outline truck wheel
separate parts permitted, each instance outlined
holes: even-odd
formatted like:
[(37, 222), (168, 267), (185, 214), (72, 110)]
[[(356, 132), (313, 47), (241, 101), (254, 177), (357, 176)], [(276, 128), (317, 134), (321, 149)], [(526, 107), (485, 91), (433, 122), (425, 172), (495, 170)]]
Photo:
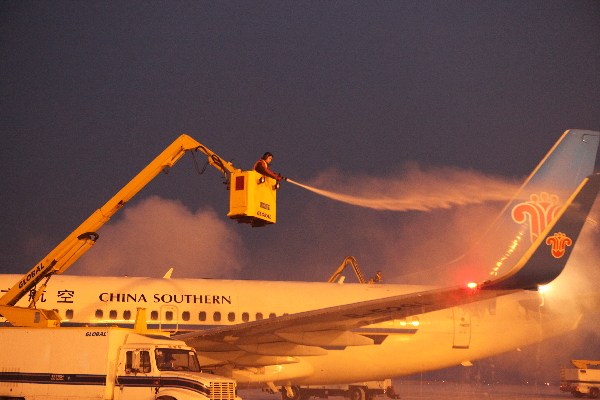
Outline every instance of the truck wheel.
[(598, 398), (598, 397), (600, 393), (599, 389), (595, 387), (591, 388), (588, 395), (589, 397), (594, 399)]
[(350, 400), (366, 400), (366, 394), (364, 388), (360, 387), (354, 387), (350, 389)]
[(300, 394), (300, 388), (297, 386), (292, 386), (290, 387), (292, 394), (291, 392), (291, 397), (289, 396), (285, 386), (283, 386), (281, 392), (281, 399), (284, 400), (299, 400)]

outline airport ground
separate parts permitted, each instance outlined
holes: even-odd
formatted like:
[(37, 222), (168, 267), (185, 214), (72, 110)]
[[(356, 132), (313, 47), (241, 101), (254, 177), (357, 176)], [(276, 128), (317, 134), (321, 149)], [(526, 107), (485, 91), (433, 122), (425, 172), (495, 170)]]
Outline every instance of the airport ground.
[[(544, 385), (540, 386), (530, 385), (516, 385), (496, 384), (492, 385), (482, 384), (473, 385), (460, 383), (416, 381), (395, 381), (394, 386), (401, 400), (445, 399), (452, 400), (530, 400), (553, 399), (574, 399), (569, 393), (562, 393), (556, 385)], [(271, 394), (257, 390), (241, 389), (239, 393), (243, 400), (280, 400), (280, 394)], [(388, 397), (377, 397), (376, 399), (384, 400)], [(331, 397), (331, 399), (344, 399), (341, 397)]]

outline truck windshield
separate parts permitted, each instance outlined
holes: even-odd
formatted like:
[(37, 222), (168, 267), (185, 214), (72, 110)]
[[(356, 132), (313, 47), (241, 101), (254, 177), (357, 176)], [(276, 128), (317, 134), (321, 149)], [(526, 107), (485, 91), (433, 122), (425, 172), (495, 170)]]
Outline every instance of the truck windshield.
[(196, 372), (200, 372), (200, 367), (197, 358), (196, 353), (193, 351), (181, 349), (159, 348), (155, 350), (156, 362), (158, 369), (163, 371), (168, 370), (180, 370)]

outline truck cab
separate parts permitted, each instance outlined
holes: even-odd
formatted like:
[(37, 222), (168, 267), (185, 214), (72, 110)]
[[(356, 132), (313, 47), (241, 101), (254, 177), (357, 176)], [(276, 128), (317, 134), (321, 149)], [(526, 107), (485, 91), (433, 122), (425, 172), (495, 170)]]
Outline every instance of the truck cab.
[[(188, 399), (198, 399), (199, 395), (213, 399), (228, 399), (233, 400), (237, 397), (235, 384), (232, 380), (202, 372), (195, 350), (182, 344), (176, 340), (174, 344), (126, 344), (121, 346), (118, 365), (115, 379), (114, 400), (146, 398), (187, 400)], [(163, 337), (164, 342), (171, 340)]]

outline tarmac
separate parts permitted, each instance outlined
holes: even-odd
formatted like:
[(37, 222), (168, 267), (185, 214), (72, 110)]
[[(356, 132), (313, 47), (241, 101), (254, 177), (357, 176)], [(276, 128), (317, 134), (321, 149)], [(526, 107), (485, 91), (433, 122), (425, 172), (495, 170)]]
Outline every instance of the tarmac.
[[(557, 385), (533, 385), (479, 384), (475, 385), (469, 384), (443, 382), (400, 382), (394, 381), (394, 387), (401, 400), (445, 399), (454, 400), (527, 400), (550, 399), (570, 399), (575, 398), (569, 393), (561, 392)], [(239, 389), (238, 394), (244, 400), (280, 400), (280, 394), (272, 394), (256, 389)], [(381, 396), (374, 400), (385, 400), (389, 398)], [(343, 399), (343, 397), (332, 397), (330, 399)], [(310, 400), (318, 400), (312, 396)]]

